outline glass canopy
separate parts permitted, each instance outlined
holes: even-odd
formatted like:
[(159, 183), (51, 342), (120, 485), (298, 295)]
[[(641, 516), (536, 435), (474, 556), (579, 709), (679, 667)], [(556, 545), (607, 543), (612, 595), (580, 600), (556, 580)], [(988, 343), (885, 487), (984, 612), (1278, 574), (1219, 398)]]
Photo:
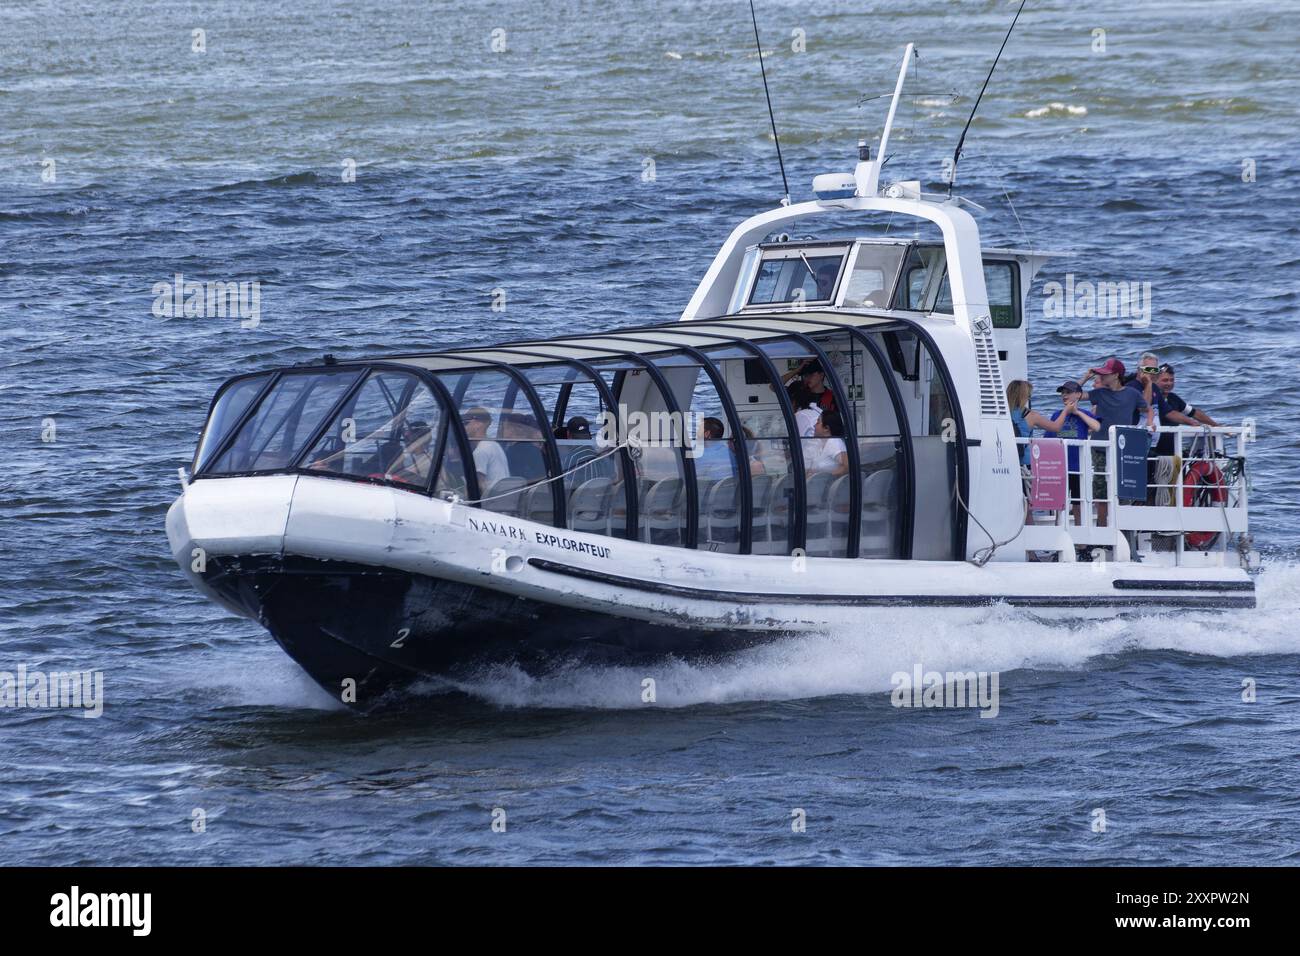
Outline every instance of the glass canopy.
[(413, 493), (438, 496), (522, 521), (659, 545), (730, 553), (852, 558), (953, 559), (965, 555), (965, 525), (956, 495), (967, 493), (966, 440), (952, 384), (939, 352), (923, 328), (896, 318), (810, 311), (774, 315), (756, 313), (453, 351), (297, 367), (232, 378), (216, 394), (194, 461), (195, 479), (284, 472), (387, 485)]

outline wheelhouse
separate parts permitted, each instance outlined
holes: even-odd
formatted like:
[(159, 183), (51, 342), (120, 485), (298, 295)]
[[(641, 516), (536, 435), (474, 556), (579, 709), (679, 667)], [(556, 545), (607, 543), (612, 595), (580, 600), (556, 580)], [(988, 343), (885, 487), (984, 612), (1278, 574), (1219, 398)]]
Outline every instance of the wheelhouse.
[[(806, 311), (794, 314), (748, 313), (556, 339), (344, 363), (333, 361), (241, 376), (226, 382), (216, 396), (191, 469), (196, 480), (242, 475), (291, 473), (386, 485), (549, 526), (666, 546), (744, 554), (955, 560), (964, 556), (966, 527), (956, 495), (967, 496), (966, 440), (951, 378), (932, 339), (919, 323), (862, 313)], [(810, 360), (823, 368), (826, 393), (809, 417), (786, 384)], [(838, 413), (838, 428), (813, 428), (822, 407)]]

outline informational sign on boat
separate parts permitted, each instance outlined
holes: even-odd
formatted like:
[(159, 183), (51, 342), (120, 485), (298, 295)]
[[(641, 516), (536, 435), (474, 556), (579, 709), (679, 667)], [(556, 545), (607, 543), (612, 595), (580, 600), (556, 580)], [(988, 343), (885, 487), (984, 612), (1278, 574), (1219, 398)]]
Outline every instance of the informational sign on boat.
[(1058, 511), (1066, 508), (1067, 492), (1067, 457), (1064, 442), (1055, 438), (1033, 438), (1031, 442), (1031, 508)]
[(1115, 452), (1117, 463), (1117, 499), (1145, 501), (1147, 496), (1149, 437), (1148, 430), (1140, 427), (1117, 427), (1115, 431)]

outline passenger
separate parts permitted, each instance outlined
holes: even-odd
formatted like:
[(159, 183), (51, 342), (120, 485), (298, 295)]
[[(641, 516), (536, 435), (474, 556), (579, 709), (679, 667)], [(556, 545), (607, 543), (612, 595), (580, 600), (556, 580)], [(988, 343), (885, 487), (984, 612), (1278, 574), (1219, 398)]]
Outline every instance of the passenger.
[[(1011, 410), (1011, 417), (1017, 438), (1031, 439), (1034, 428), (1057, 434), (1067, 427), (1065, 420), (1056, 416), (1050, 419), (1031, 409), (1032, 384), (1024, 380), (1014, 380), (1008, 384), (1006, 391), (1008, 404)], [(1029, 467), (1031, 459), (1030, 448), (1027, 443), (1021, 450), (1020, 454), (1022, 465)]]
[[(1161, 425), (1187, 425), (1196, 426), (1197, 422), (1182, 410), (1174, 408), (1163, 391), (1156, 384), (1160, 371), (1160, 361), (1158, 356), (1149, 352), (1142, 356), (1137, 373), (1126, 377), (1125, 382), (1126, 386), (1140, 390), (1144, 398), (1154, 409)], [(1162, 434), (1151, 450), (1152, 456), (1173, 454), (1173, 434)]]
[(1142, 355), (1136, 372), (1121, 375), (1121, 381), (1124, 386), (1135, 388), (1142, 393), (1145, 400), (1150, 404), (1156, 399), (1153, 393), (1155, 377), (1158, 373), (1159, 358), (1153, 353), (1147, 352)]
[(1198, 423), (1211, 427), (1218, 427), (1219, 423), (1212, 418), (1202, 408), (1190, 406), (1173, 391), (1176, 386), (1176, 375), (1175, 368), (1167, 363), (1160, 366), (1156, 384), (1174, 409), (1195, 419)]
[(589, 420), (581, 416), (573, 416), (563, 428), (566, 435), (565, 444), (561, 446), (562, 454), (562, 469), (565, 473), (564, 480), (567, 488), (576, 488), (586, 481), (596, 478), (618, 478), (618, 467), (614, 456), (604, 454), (610, 450), (597, 448), (592, 436)]
[(571, 440), (588, 441), (592, 439), (589, 420), (582, 416), (573, 416), (569, 420), (565, 429), (566, 433), (565, 437)]
[(547, 475), (547, 467), (540, 430), (535, 426), (532, 416), (519, 413), (504, 413), (501, 422), (501, 437), (507, 440), (506, 455), (512, 475), (533, 482), (545, 479)]
[(473, 448), (473, 456), (481, 494), (486, 495), (489, 488), (498, 481), (510, 475), (510, 467), (506, 454), (497, 442), (485, 439), (493, 418), (486, 408), (474, 407), (463, 414), (461, 419)]
[(796, 407), (795, 418), (797, 432), (800, 438), (813, 438), (815, 429), (823, 411), (816, 404), (809, 404), (801, 408)]
[(849, 464), (846, 445), (843, 438), (844, 431), (842, 421), (837, 411), (827, 411), (822, 413), (817, 423), (815, 431), (815, 440), (804, 443), (806, 460), (805, 464), (808, 475), (824, 472), (837, 476), (848, 474)]
[(813, 405), (821, 411), (835, 410), (835, 400), (833, 391), (826, 386), (824, 369), (818, 359), (809, 359), (801, 365), (786, 373), (782, 380), (796, 412)]
[(390, 462), (386, 470), (384, 477), (405, 483), (423, 486), (427, 481), (429, 469), (432, 461), (432, 447), (433, 431), (427, 422), (417, 420), (403, 423), (399, 426), (400, 447), (394, 460)]
[[(1088, 440), (1093, 432), (1100, 428), (1100, 423), (1096, 418), (1079, 408), (1078, 403), (1084, 398), (1082, 386), (1077, 382), (1071, 380), (1065, 382), (1055, 390), (1062, 396), (1063, 408), (1054, 413), (1051, 422), (1061, 424), (1056, 436), (1063, 439)], [(1073, 523), (1078, 525), (1080, 518), (1080, 505), (1081, 498), (1079, 448), (1070, 445), (1067, 449), (1067, 465), (1069, 494), (1072, 501), (1071, 508)]]
[[(1219, 423), (1201, 408), (1188, 405), (1174, 390), (1176, 383), (1174, 366), (1166, 363), (1159, 366), (1159, 370), (1156, 379), (1156, 387), (1164, 397), (1168, 408), (1184, 417), (1190, 417), (1193, 423), (1216, 428)], [(1176, 452), (1175, 435), (1171, 433), (1161, 434), (1157, 449), (1157, 455), (1173, 456)], [(1188, 424), (1188, 421), (1176, 420), (1171, 415), (1168, 421), (1162, 418), (1162, 425)]]
[[(1084, 392), (1093, 407), (1092, 414), (1100, 426), (1092, 434), (1092, 441), (1097, 444), (1109, 442), (1110, 426), (1128, 427), (1137, 425), (1142, 414), (1146, 414), (1148, 430), (1154, 428), (1154, 409), (1145, 401), (1142, 390), (1126, 388), (1121, 382), (1125, 370), (1122, 362), (1112, 356), (1099, 366), (1089, 369), (1081, 383), (1085, 388), (1090, 380), (1097, 378), (1100, 386)], [(1092, 453), (1093, 478), (1092, 497), (1097, 503), (1098, 526), (1105, 526), (1108, 514), (1106, 476), (1106, 448), (1094, 446)]]
[(836, 280), (839, 270), (838, 264), (826, 264), (817, 269), (815, 274), (816, 284), (816, 299), (820, 301), (830, 300), (833, 294)]
[(724, 427), (722, 421), (714, 417), (707, 417), (702, 422), (701, 435), (703, 442), (703, 450), (695, 459), (695, 469), (697, 480), (717, 480), (729, 477), (733, 477), (736, 473), (734, 456), (729, 443), (724, 440)]

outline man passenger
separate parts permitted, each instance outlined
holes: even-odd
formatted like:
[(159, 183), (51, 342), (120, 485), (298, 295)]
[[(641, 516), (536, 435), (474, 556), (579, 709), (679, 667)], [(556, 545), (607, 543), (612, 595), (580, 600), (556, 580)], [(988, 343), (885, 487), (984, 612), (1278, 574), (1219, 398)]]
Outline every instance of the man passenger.
[[(1100, 386), (1084, 393), (1093, 406), (1093, 416), (1100, 426), (1092, 435), (1094, 443), (1108, 443), (1110, 426), (1129, 427), (1138, 424), (1140, 415), (1145, 412), (1148, 430), (1154, 428), (1154, 409), (1147, 403), (1141, 390), (1126, 387), (1121, 383), (1125, 372), (1124, 364), (1113, 356), (1099, 366), (1089, 369), (1080, 384), (1085, 388), (1090, 380), (1097, 378)], [(1092, 496), (1097, 505), (1098, 526), (1106, 526), (1108, 513), (1108, 491), (1106, 481), (1106, 451), (1104, 447), (1093, 447), (1092, 451), (1093, 479)]]
[(474, 407), (463, 413), (461, 420), (464, 425), (466, 433), (473, 447), (473, 455), (481, 494), (487, 494), (488, 489), (499, 480), (510, 475), (510, 467), (505, 453), (499, 444), (485, 438), (493, 418), (485, 407)]

